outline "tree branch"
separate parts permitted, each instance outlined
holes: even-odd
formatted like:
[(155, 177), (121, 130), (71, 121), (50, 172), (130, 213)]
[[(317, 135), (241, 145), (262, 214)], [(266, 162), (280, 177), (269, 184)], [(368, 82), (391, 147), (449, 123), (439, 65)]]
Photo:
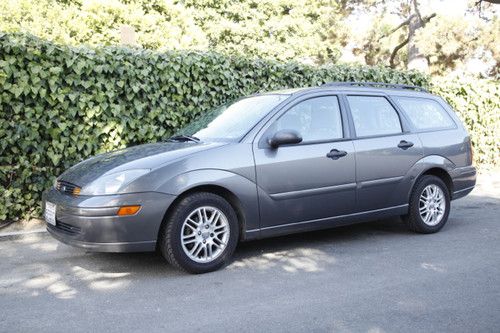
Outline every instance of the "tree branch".
[(432, 18), (436, 17), (437, 14), (436, 13), (432, 13), (432, 14), (428, 16), (423, 18), (422, 21), (422, 25), (425, 26), (425, 24), (429, 22)]
[(409, 24), (411, 20), (414, 16), (414, 14), (413, 14), (404, 21), (401, 23), (396, 27), (386, 34), (380, 37), (378, 40), (379, 41), (382, 39), (387, 37), (398, 30), (404, 26)]
[[(387, 33), (381, 36), (378, 40), (379, 41), (382, 39), (387, 37), (395, 32), (404, 26), (409, 25), (409, 24), (411, 20), (415, 15), (416, 14), (412, 14), (411, 16)], [(424, 25), (430, 21), (430, 20), (436, 16), (436, 13), (432, 13), (432, 14), (423, 18), (422, 19), (422, 24)]]
[(396, 56), (399, 50), (409, 43), (409, 38), (408, 36), (405, 40), (395, 47), (391, 53), (390, 60), (390, 66), (391, 68), (395, 68), (396, 64), (394, 62)]
[(418, 7), (418, 3), (417, 0), (413, 0), (412, 3), (416, 14), (419, 20), (421, 25), (424, 25), (424, 21), (422, 17)]
[[(411, 20), (415, 15), (416, 14), (413, 14), (401, 23), (396, 27), (386, 34), (382, 35), (377, 41), (379, 41), (382, 39), (387, 37), (395, 32), (404, 26), (409, 25), (409, 24)], [(424, 25), (430, 21), (430, 20), (436, 16), (436, 13), (432, 13), (432, 14), (423, 18), (422, 19), (422, 25)]]

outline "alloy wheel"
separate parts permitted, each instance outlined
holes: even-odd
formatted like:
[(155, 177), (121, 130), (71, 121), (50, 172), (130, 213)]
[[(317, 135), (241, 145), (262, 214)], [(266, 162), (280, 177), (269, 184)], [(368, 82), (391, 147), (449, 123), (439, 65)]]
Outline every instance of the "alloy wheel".
[(224, 213), (219, 209), (211, 206), (203, 206), (193, 210), (184, 221), (181, 230), (181, 240), (182, 248), (187, 256), (192, 260), (199, 263), (207, 263), (211, 262), (221, 255), (228, 243), (230, 233), (230, 229), (228, 220)]
[(438, 186), (434, 184), (430, 184), (425, 187), (420, 196), (419, 203), (419, 210), (420, 216), (425, 224), (429, 226), (434, 226), (440, 223), (445, 213), (446, 206), (446, 202), (444, 194), (442, 189)]

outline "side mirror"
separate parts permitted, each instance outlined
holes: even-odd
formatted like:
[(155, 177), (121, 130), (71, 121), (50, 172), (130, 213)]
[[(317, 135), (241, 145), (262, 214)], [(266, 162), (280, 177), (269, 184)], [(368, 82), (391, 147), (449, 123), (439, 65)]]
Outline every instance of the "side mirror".
[(268, 139), (268, 143), (272, 148), (276, 148), (280, 146), (280, 145), (291, 144), (297, 144), (303, 141), (301, 136), (297, 131), (293, 130), (288, 130), (284, 129), (286, 130), (281, 130), (277, 132), (271, 137)]

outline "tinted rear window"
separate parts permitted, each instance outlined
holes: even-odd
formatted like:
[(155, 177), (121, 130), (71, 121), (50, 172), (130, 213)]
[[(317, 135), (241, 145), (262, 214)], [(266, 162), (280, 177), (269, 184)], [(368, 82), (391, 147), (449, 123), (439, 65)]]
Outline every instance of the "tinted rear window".
[(415, 128), (419, 130), (428, 130), (440, 128), (450, 128), (455, 126), (454, 122), (443, 107), (437, 102), (433, 100), (424, 98), (402, 97), (395, 96), (395, 98), (401, 106)]

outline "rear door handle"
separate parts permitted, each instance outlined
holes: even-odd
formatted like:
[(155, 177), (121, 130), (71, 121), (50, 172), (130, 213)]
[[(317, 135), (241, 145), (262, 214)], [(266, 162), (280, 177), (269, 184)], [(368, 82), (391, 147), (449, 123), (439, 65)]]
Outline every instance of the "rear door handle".
[(404, 150), (405, 150), (413, 146), (415, 144), (409, 141), (403, 140), (401, 140), (398, 145), (398, 147)]
[(332, 149), (329, 153), (326, 154), (326, 157), (336, 160), (347, 155), (347, 152), (345, 151), (340, 151), (336, 149)]

